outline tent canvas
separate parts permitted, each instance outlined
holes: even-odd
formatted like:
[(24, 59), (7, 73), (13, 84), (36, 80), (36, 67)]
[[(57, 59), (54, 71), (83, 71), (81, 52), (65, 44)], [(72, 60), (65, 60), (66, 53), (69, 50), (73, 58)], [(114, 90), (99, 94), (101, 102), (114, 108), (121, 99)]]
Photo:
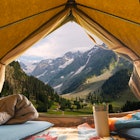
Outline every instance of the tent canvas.
[(140, 41), (139, 37), (140, 37), (140, 0), (129, 0), (125, 1), (119, 0), (111, 1), (113, 0), (87, 0), (89, 1), (81, 0), (45, 0), (39, 1), (41, 0), (30, 0), (26, 1), (22, 0), (10, 0), (6, 1), (2, 0), (0, 2), (0, 50), (0, 92), (2, 89), (5, 77), (5, 67), (19, 56), (26, 50), (39, 40), (43, 38), (64, 24), (69, 21), (74, 21), (80, 25), (87, 33), (91, 35), (93, 34), (100, 38), (103, 42), (107, 44), (110, 49), (119, 54), (126, 56), (133, 62), (134, 66), (134, 71), (130, 79), (129, 84), (132, 90), (137, 97), (140, 98), (140, 89), (138, 85), (140, 84), (140, 48), (139, 50)]

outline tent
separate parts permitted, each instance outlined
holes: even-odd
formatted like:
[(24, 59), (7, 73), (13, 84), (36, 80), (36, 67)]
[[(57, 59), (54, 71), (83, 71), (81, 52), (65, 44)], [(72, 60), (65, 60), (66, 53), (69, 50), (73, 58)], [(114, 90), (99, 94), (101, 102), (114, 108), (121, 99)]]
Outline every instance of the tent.
[(6, 66), (22, 54), (26, 50), (30, 47), (35, 43), (49, 34), (67, 22), (73, 21), (79, 24), (90, 36), (93, 34), (99, 38), (111, 49), (115, 52), (126, 57), (132, 61), (134, 66), (133, 74), (130, 79), (129, 84), (132, 90), (139, 100), (140, 98), (140, 48), (140, 0), (83, 0), (13, 0), (1, 0), (0, 3), (0, 92), (2, 89), (5, 77), (5, 70)]

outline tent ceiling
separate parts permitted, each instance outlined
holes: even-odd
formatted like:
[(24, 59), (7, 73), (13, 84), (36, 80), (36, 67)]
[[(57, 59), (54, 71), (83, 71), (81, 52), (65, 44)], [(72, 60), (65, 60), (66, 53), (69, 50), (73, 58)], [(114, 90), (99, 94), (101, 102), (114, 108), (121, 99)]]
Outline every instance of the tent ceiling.
[[(4, 79), (3, 75), (4, 69), (3, 64), (6, 65), (10, 63), (36, 42), (52, 32), (68, 21), (73, 20), (82, 26), (86, 30), (97, 36), (104, 42), (112, 49), (117, 52), (126, 55), (128, 55), (131, 59), (133, 61), (139, 60), (140, 52), (140, 0), (129, 0), (125, 1), (119, 0), (13, 0), (0, 0), (0, 63), (3, 65), (0, 65), (0, 90)], [(140, 62), (135, 64), (137, 73), (140, 77)]]
[(6, 0), (1, 0), (0, 5), (0, 39), (1, 37), (0, 45), (1, 49), (0, 54), (1, 59), (10, 51), (16, 47), (25, 40), (33, 33), (37, 31), (39, 28), (45, 24), (59, 13), (61, 13), (64, 9), (65, 11), (69, 8), (75, 8), (82, 12), (104, 29), (112, 35), (127, 47), (134, 51), (139, 57), (140, 51), (139, 47), (140, 41), (139, 37), (140, 35), (140, 5), (139, 0), (129, 0), (125, 1), (119, 0), (114, 1), (110, 0), (87, 0), (89, 1), (81, 0), (68, 0), (70, 1), (64, 0), (36, 0), (37, 1), (31, 0), (26, 1), (24, 0), (12, 0), (4, 1)]

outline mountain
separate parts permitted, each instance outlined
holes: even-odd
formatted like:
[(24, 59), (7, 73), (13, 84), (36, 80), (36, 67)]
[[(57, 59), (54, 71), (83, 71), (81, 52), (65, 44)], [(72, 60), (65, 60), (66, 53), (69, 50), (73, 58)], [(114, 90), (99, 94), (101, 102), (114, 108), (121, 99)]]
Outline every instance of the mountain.
[(49, 83), (51, 79), (54, 79), (52, 78), (60, 72), (60, 71), (64, 69), (74, 61), (77, 56), (81, 56), (81, 54), (79, 51), (75, 53), (70, 52), (66, 53), (63, 57), (61, 57), (54, 59), (49, 59), (43, 60), (39, 63), (37, 65), (34, 70), (33, 70), (31, 74), (39, 79), (45, 83)]
[(24, 72), (28, 75), (31, 75), (32, 71), (33, 71), (39, 62), (27, 61), (23, 62), (25, 61), (18, 60), (18, 61), (20, 65), (20, 66)]
[(27, 98), (33, 102), (38, 111), (45, 112), (43, 111), (47, 112), (48, 109), (52, 106), (54, 102), (56, 102), (58, 103), (61, 99), (58, 94), (57, 95), (53, 88), (48, 85), (45, 85), (43, 82), (32, 76), (28, 76), (21, 68), (19, 64), (19, 63), (14, 61), (9, 65), (6, 68), (6, 72), (4, 85), (2, 91), (0, 95), (3, 96), (5, 96), (13, 94), (22, 94), (26, 96)]
[[(6, 68), (5, 82), (1, 94), (1, 96), (6, 96), (12, 94), (23, 94), (30, 100), (31, 100), (39, 112), (46, 112), (51, 109), (57, 108), (59, 103), (59, 106), (60, 104), (62, 110), (66, 109), (73, 109), (70, 107), (74, 106), (78, 106), (76, 107), (79, 108), (79, 105), (82, 104), (88, 103), (92, 103), (98, 98), (95, 98), (95, 94), (94, 90), (96, 90), (97, 84), (101, 82), (103, 86), (98, 86), (98, 90), (101, 87), (104, 92), (101, 94), (104, 99), (104, 101), (106, 101), (105, 99), (112, 99), (116, 101), (117, 100), (118, 105), (117, 105), (117, 109), (114, 109), (115, 112), (118, 111), (118, 106), (124, 105), (125, 101), (136, 101), (138, 100), (134, 99), (134, 94), (128, 90), (128, 85), (127, 84), (129, 78), (131, 74), (129, 70), (121, 69), (124, 64), (125, 61), (123, 59), (119, 59), (119, 65), (116, 66), (115, 69), (118, 69), (118, 72), (114, 72), (116, 73), (111, 75), (106, 81), (107, 78), (106, 78), (108, 74), (106, 74), (113, 71), (109, 70), (111, 71), (108, 70), (102, 74), (98, 76), (92, 76), (88, 78), (86, 78), (86, 81), (79, 86), (75, 91), (79, 88), (79, 98), (72, 99), (72, 101), (65, 99), (64, 100), (64, 96), (61, 96), (56, 93), (53, 88), (34, 77), (32, 76), (28, 76), (21, 68), (18, 62), (13, 62), (9, 65)], [(84, 99), (82, 96), (83, 96), (83, 91), (87, 89), (88, 92), (86, 92), (87, 96), (86, 95)], [(89, 93), (89, 89), (93, 91)], [(126, 67), (130, 65), (126, 65), (125, 64), (125, 69)], [(119, 80), (122, 79), (122, 82)], [(117, 87), (117, 90), (114, 89)], [(127, 90), (129, 91), (127, 93), (126, 90)], [(87, 107), (84, 109), (87, 110)], [(83, 112), (83, 107), (82, 110)]]
[[(60, 92), (64, 94), (67, 93), (72, 92), (78, 88), (87, 78), (93, 75), (100, 75), (102, 72), (102, 70), (108, 67), (109, 67), (109, 62), (117, 58), (116, 57), (115, 54), (111, 51), (106, 51), (100, 48), (96, 47), (95, 47), (90, 50), (84, 53), (80, 56), (76, 57), (74, 61), (64, 69), (59, 72), (58, 74), (53, 77), (49, 83), (49, 84), (55, 88), (55, 87), (59, 87)], [(100, 57), (101, 56), (103, 57)]]
[[(66, 53), (64, 56), (54, 59), (49, 59), (43, 60), (37, 63), (34, 69), (30, 74), (34, 76), (54, 88), (57, 93), (62, 94), (70, 93), (78, 89), (86, 80), (87, 79), (93, 76), (98, 76), (109, 70), (113, 73), (121, 68), (125, 67), (129, 67), (130, 63), (124, 59), (116, 55), (113, 51), (105, 49), (99, 48), (96, 44), (93, 48), (83, 53), (79, 52), (79, 51), (74, 53), (70, 52)], [(104, 48), (104, 43), (103, 46)]]

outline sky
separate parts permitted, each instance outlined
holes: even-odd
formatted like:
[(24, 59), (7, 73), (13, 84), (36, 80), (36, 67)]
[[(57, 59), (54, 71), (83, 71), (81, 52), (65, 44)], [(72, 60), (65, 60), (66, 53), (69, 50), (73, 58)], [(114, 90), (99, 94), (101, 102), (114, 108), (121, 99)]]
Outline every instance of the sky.
[[(73, 52), (78, 51), (78, 50), (83, 52), (92, 48), (95, 44), (88, 36), (83, 29), (79, 25), (74, 22), (69, 22), (67, 23), (46, 37), (35, 44), (24, 53), (19, 59), (40, 59), (38, 60), (43, 59), (56, 58), (62, 56), (67, 52), (71, 51)], [(96, 42), (101, 44), (101, 42), (99, 39), (95, 37)]]

